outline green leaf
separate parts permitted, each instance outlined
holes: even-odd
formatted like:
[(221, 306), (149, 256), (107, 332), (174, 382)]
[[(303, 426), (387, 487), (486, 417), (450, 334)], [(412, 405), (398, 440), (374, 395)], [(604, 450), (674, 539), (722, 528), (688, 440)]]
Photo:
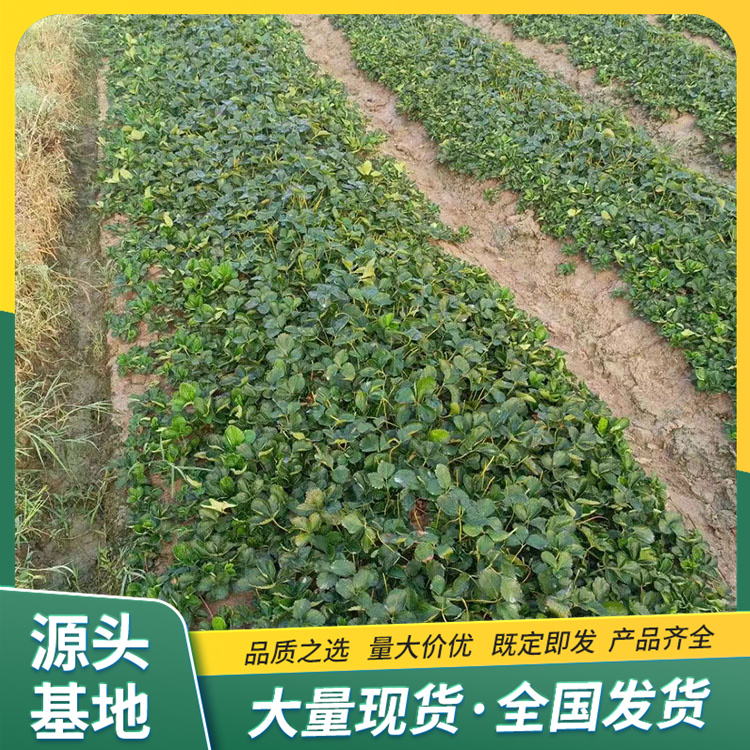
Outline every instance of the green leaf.
[(477, 539), (477, 550), (480, 555), (486, 556), (494, 553), (495, 549), (495, 544), (490, 536), (484, 534)]
[(625, 430), (631, 424), (627, 418), (619, 418), (610, 428), (610, 432), (619, 432)]
[(567, 466), (570, 464), (570, 454), (566, 451), (559, 450), (554, 452), (553, 457), (553, 465), (555, 468), (559, 468)]
[(442, 489), (446, 490), (453, 486), (453, 481), (449, 470), (447, 466), (443, 464), (438, 464), (435, 468), (435, 474)]
[(398, 485), (406, 489), (418, 489), (420, 485), (416, 473), (410, 469), (399, 469), (393, 476), (393, 482)]
[(382, 478), (386, 480), (393, 476), (395, 471), (395, 465), (387, 461), (381, 461), (378, 465), (377, 472)]
[(196, 391), (195, 387), (191, 384), (187, 383), (181, 383), (178, 392), (181, 399), (186, 402), (193, 402), (196, 396)]
[(520, 583), (516, 579), (509, 576), (502, 576), (502, 580), (500, 588), (500, 592), (503, 599), (507, 602), (513, 604), (522, 600), (522, 591)]
[(569, 606), (555, 597), (549, 596), (544, 601), (544, 605), (551, 614), (556, 617), (563, 618), (570, 617), (571, 611)]
[(547, 539), (543, 535), (536, 533), (531, 533), (527, 538), (525, 544), (530, 547), (534, 549), (540, 550), (544, 549), (547, 545)]
[(655, 540), (655, 534), (651, 528), (644, 526), (634, 526), (630, 532), (639, 542), (645, 545), (651, 545)]
[(388, 595), (385, 600), (384, 605), (386, 609), (391, 615), (395, 615), (401, 613), (405, 610), (407, 601), (407, 592), (403, 589), (393, 589)]
[(325, 624), (326, 620), (325, 615), (317, 609), (310, 609), (305, 616), (305, 620), (306, 624), (310, 626), (319, 627)]
[(602, 602), (609, 593), (611, 587), (603, 577), (596, 577), (593, 582), (592, 587), (594, 595), (597, 601)]
[(367, 478), (370, 485), (375, 489), (383, 489), (386, 487), (387, 479), (383, 475), (378, 472), (371, 472), (367, 474)]
[(450, 438), (450, 434), (447, 430), (443, 429), (433, 429), (428, 433), (428, 437), (429, 441), (434, 442), (440, 443), (445, 442)]
[(350, 534), (355, 535), (364, 529), (364, 525), (359, 515), (351, 513), (343, 517), (341, 522), (342, 524)]
[(443, 559), (448, 560), (453, 556), (455, 552), (454, 548), (449, 544), (445, 543), (437, 546), (435, 551), (438, 556)]
[(619, 601), (609, 601), (604, 603), (604, 607), (608, 616), (624, 616), (629, 614), (627, 607)]
[(245, 441), (245, 433), (240, 429), (234, 425), (230, 425), (225, 429), (224, 438), (230, 447), (235, 448), (240, 445)]
[(332, 480), (338, 484), (343, 484), (347, 482), (350, 476), (350, 473), (348, 468), (344, 466), (337, 466), (332, 472)]
[(426, 376), (421, 378), (417, 381), (416, 388), (417, 399), (422, 400), (427, 395), (433, 392), (436, 386), (436, 379), (430, 376)]
[(480, 572), (477, 580), (477, 584), (481, 597), (488, 600), (495, 601), (501, 597), (502, 576), (491, 568), (486, 568)]
[(354, 565), (351, 561), (341, 558), (331, 564), (331, 572), (340, 577), (346, 577), (354, 575), (356, 569)]

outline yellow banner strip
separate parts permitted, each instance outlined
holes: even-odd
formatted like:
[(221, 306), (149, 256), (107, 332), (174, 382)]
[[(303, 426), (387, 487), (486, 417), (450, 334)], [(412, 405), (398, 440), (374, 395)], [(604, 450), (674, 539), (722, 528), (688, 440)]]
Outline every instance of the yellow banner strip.
[(750, 613), (719, 613), (588, 618), (329, 627), (214, 631), (198, 631), (190, 634), (198, 675), (203, 676), (440, 667), (570, 663), (738, 657), (750, 657)]

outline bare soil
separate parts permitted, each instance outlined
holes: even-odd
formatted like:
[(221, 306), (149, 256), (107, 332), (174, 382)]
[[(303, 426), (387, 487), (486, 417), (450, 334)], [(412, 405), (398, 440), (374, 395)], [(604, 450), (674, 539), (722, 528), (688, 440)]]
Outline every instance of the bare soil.
[(492, 206), (482, 198), (484, 189), (499, 187), (495, 181), (480, 182), (451, 171), (436, 162), (437, 149), (422, 126), (397, 113), (395, 94), (368, 78), (355, 66), (346, 37), (321, 16), (289, 16), (289, 20), (304, 36), (307, 54), (324, 72), (340, 80), (373, 126), (390, 136), (380, 151), (405, 163), (410, 178), (441, 209), (443, 221), (455, 227), (468, 224), (474, 236), (460, 245), (444, 244), (445, 251), (486, 269), (498, 282), (511, 289), (519, 306), (540, 319), (550, 331), (551, 343), (565, 352), (568, 367), (610, 406), (615, 414), (629, 417), (632, 426), (626, 431), (635, 456), (650, 474), (658, 476), (667, 486), (669, 505), (703, 533), (718, 562), (723, 577), (734, 591), (736, 578), (736, 455), (725, 434), (723, 422), (731, 417), (733, 409), (729, 396), (699, 393), (692, 384), (689, 367), (681, 353), (670, 346), (649, 323), (635, 316), (628, 301), (611, 296), (619, 281), (616, 271), (596, 272), (587, 262), (579, 261), (574, 275), (559, 275), (557, 265), (570, 258), (561, 252), (560, 242), (543, 235), (531, 211), (518, 212), (516, 194), (502, 190)]
[(615, 83), (606, 86), (596, 82), (596, 68), (580, 69), (569, 60), (565, 43), (547, 45), (535, 40), (516, 37), (511, 26), (487, 14), (473, 15), (464, 14), (457, 16), (463, 21), (499, 41), (513, 44), (521, 53), (530, 58), (546, 73), (561, 80), (587, 101), (614, 107), (622, 111), (628, 122), (634, 127), (644, 131), (652, 142), (688, 168), (727, 185), (736, 186), (736, 170), (725, 170), (703, 149), (705, 138), (691, 114), (674, 112), (671, 120), (664, 122), (654, 119), (644, 108), (633, 101), (622, 88)]

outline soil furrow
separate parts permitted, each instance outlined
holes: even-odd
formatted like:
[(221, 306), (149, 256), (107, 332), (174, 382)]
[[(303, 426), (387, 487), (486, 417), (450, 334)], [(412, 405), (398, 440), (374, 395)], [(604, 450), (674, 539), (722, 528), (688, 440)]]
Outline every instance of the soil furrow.
[[(551, 343), (566, 352), (568, 367), (608, 404), (616, 414), (631, 419), (628, 435), (637, 461), (667, 484), (670, 504), (703, 533), (719, 562), (722, 575), (734, 591), (736, 575), (735, 453), (725, 434), (723, 421), (732, 417), (732, 403), (728, 396), (696, 392), (690, 377), (690, 370), (682, 354), (671, 347), (648, 322), (635, 317), (628, 301), (611, 296), (620, 283), (615, 271), (596, 272), (587, 262), (579, 261), (574, 275), (560, 275), (556, 267), (566, 259), (559, 242), (543, 235), (531, 211), (517, 212), (517, 194), (502, 190), (495, 181), (480, 182), (451, 171), (437, 163), (437, 149), (422, 126), (397, 113), (395, 94), (368, 78), (354, 64), (346, 38), (325, 19), (317, 16), (289, 16), (289, 20), (304, 36), (307, 54), (324, 72), (340, 80), (373, 126), (389, 135), (381, 151), (405, 163), (410, 178), (440, 208), (445, 222), (453, 226), (469, 225), (474, 235), (461, 245), (444, 245), (445, 250), (483, 268), (514, 293), (519, 306), (539, 318), (549, 329)], [(496, 189), (496, 199), (491, 205), (482, 196), (487, 187)]]
[(606, 86), (596, 83), (596, 69), (579, 69), (568, 58), (565, 44), (546, 45), (536, 40), (516, 37), (511, 26), (486, 14), (473, 15), (459, 14), (461, 21), (482, 31), (497, 41), (509, 42), (547, 74), (561, 80), (587, 101), (614, 107), (620, 110), (631, 125), (644, 131), (653, 142), (672, 156), (675, 160), (689, 168), (721, 183), (732, 186), (736, 184), (736, 171), (723, 170), (711, 156), (702, 149), (706, 139), (695, 123), (695, 117), (688, 113), (677, 115), (669, 122), (661, 122), (650, 116), (645, 109), (627, 97), (627, 93), (615, 84)]

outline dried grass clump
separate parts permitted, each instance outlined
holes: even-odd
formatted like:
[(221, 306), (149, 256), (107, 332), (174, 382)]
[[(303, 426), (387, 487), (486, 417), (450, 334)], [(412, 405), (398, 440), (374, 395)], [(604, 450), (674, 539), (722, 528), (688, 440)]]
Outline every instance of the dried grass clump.
[(83, 17), (58, 15), (45, 18), (30, 27), (21, 40), (16, 53), (16, 248), (16, 379), (24, 380), (35, 375), (35, 367), (45, 361), (45, 350), (58, 333), (60, 321), (67, 308), (67, 293), (65, 281), (54, 269), (54, 262), (62, 240), (61, 223), (72, 197), (69, 181), (70, 173), (65, 151), (66, 138), (75, 127), (79, 117), (76, 88), (82, 53), (86, 45), (86, 22)]

